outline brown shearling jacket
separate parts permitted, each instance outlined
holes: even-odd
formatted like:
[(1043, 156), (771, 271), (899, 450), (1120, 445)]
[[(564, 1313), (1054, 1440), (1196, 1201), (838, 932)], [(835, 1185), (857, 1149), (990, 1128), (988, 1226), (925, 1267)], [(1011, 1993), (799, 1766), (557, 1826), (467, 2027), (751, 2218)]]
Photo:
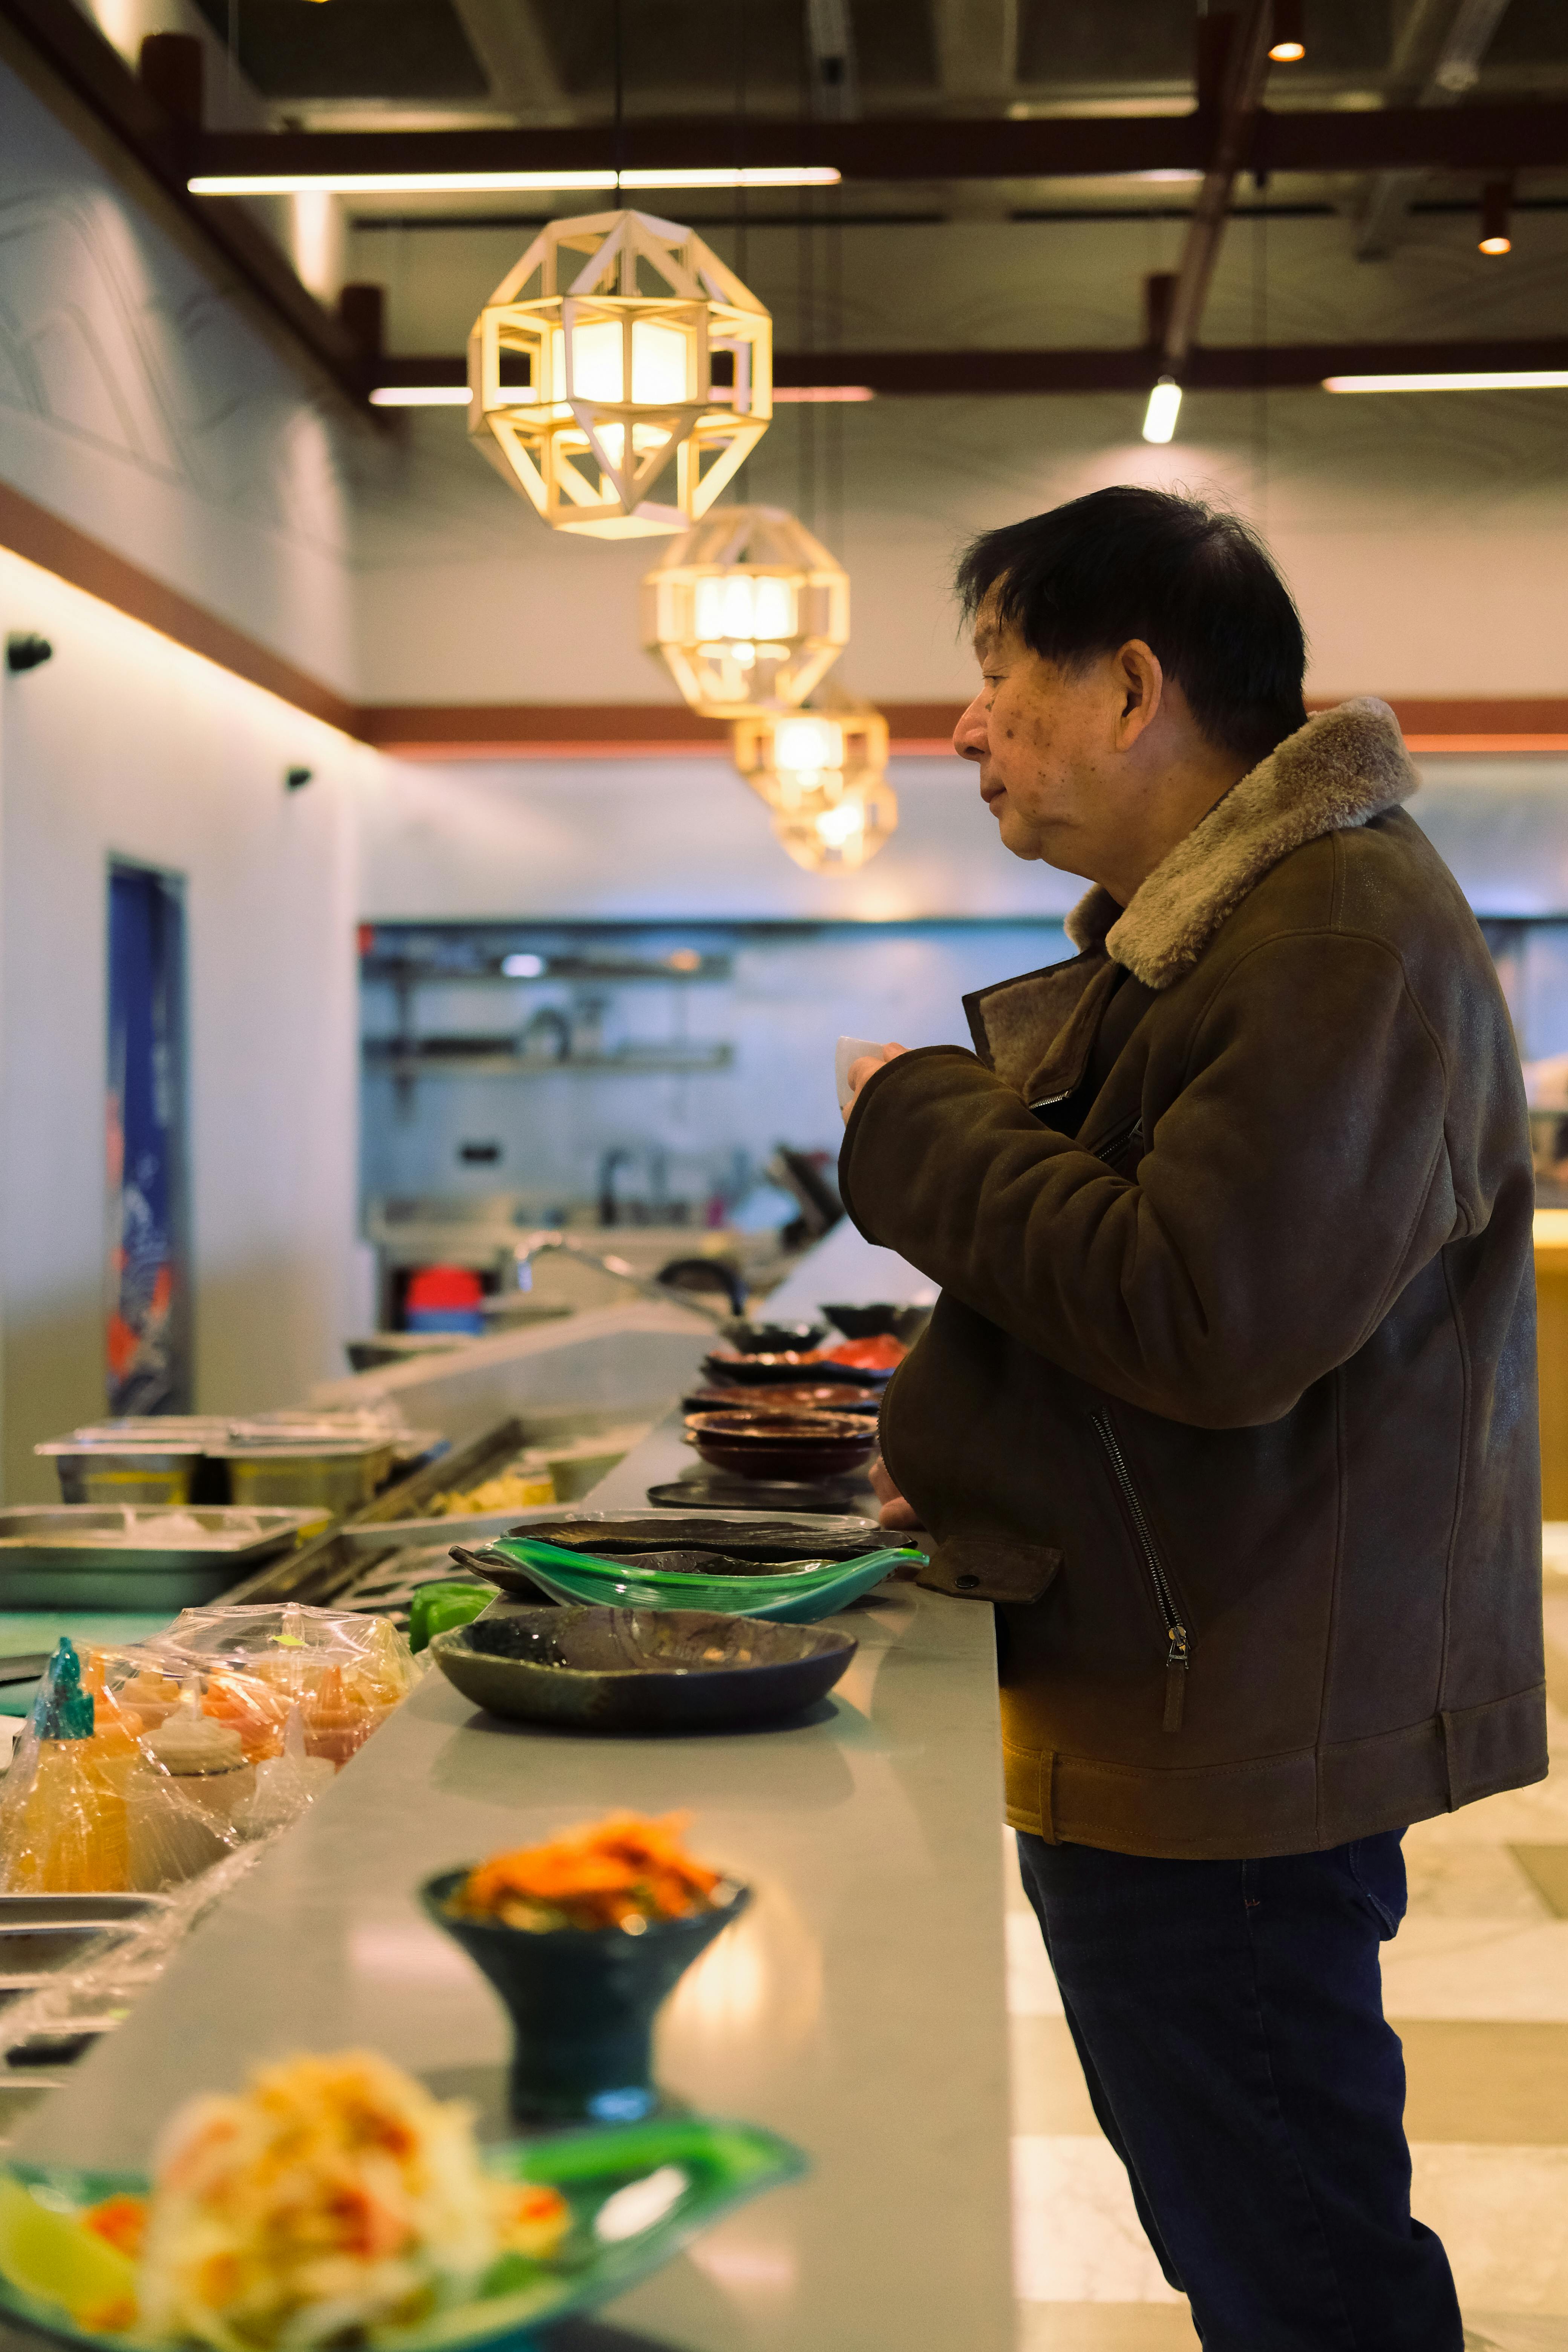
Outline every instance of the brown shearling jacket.
[(1446, 866), (1399, 803), (1416, 787), (1392, 712), (1370, 698), (1319, 714), (1237, 785), (1144, 882), (1124, 912), (1095, 888), (1068, 920), (1078, 956), (969, 1000), (975, 1049), (922, 1048), (883, 1066), (860, 1091), (843, 1143), (840, 1188), (854, 1223), (942, 1286), (931, 1324), (889, 1385), (881, 1423), (887, 1467), (936, 1538), (925, 1582), (999, 1603), (1007, 1818), (1019, 1830), (1139, 1855), (1237, 1858), (1316, 1850), (1432, 1815), (1545, 1773), (1532, 1248), (1533, 1182), (1521, 1074), (1506, 1007), (1479, 929)]

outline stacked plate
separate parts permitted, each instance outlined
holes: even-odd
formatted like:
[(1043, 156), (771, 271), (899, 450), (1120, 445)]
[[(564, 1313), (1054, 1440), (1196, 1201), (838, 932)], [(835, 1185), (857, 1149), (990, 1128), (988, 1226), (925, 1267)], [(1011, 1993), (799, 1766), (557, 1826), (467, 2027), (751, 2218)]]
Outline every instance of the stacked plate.
[(756, 1540), (760, 1527), (696, 1517), (670, 1521), (668, 1538), (657, 1522), (617, 1526), (610, 1519), (572, 1542), (553, 1541), (522, 1528), (480, 1550), (454, 1549), (453, 1557), (509, 1591), (527, 1596), (531, 1587), (560, 1601), (621, 1608), (698, 1611), (791, 1622), (816, 1622), (868, 1591), (895, 1568), (917, 1564), (922, 1555), (911, 1545), (886, 1545), (873, 1525), (857, 1521), (850, 1539), (810, 1528), (804, 1534), (779, 1522), (766, 1545)]
[(758, 1412), (743, 1410), (696, 1412), (686, 1415), (686, 1440), (703, 1459), (721, 1471), (738, 1477), (811, 1482), (842, 1480), (864, 1470), (878, 1448), (876, 1423), (864, 1414), (826, 1411)]

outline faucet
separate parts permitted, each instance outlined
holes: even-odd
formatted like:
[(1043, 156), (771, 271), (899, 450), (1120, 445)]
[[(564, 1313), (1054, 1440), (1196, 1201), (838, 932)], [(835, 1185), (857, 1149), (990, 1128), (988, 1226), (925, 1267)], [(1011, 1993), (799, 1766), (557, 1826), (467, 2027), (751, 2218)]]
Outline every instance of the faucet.
[(634, 1155), (629, 1150), (623, 1148), (609, 1148), (601, 1156), (598, 1179), (599, 1204), (599, 1221), (602, 1227), (615, 1227), (620, 1221), (619, 1207), (615, 1190), (616, 1177), (619, 1168), (631, 1163)]
[(678, 1302), (672, 1296), (671, 1287), (656, 1279), (641, 1276), (626, 1259), (614, 1253), (599, 1253), (589, 1248), (575, 1236), (557, 1229), (545, 1228), (531, 1233), (514, 1244), (513, 1256), (518, 1290), (531, 1289), (531, 1267), (534, 1258), (550, 1252), (561, 1250), (628, 1284), (642, 1296), (663, 1304), (679, 1303), (721, 1324), (736, 1309), (729, 1298), (721, 1307), (682, 1289)]

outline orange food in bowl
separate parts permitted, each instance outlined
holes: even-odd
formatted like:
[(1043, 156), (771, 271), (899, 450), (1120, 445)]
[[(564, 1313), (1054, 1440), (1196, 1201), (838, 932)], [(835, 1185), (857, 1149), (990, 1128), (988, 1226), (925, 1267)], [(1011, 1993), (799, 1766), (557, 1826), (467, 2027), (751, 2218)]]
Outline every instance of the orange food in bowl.
[(624, 1811), (534, 1846), (499, 1854), (472, 1870), (453, 1901), (463, 1913), (527, 1928), (619, 1927), (628, 1920), (676, 1918), (709, 1906), (721, 1874), (687, 1855), (679, 1841), (690, 1817), (680, 1813), (653, 1819)]

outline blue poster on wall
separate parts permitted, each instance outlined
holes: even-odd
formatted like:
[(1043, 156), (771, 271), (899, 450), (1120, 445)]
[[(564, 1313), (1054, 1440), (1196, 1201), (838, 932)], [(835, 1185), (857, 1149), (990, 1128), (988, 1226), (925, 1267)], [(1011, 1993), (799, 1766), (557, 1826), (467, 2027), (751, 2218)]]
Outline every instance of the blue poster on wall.
[(114, 865), (109, 881), (109, 1058), (107, 1104), (108, 1293), (106, 1335), (108, 1405), (113, 1414), (188, 1412), (192, 1387), (186, 1229), (184, 907), (179, 880), (147, 869)]

